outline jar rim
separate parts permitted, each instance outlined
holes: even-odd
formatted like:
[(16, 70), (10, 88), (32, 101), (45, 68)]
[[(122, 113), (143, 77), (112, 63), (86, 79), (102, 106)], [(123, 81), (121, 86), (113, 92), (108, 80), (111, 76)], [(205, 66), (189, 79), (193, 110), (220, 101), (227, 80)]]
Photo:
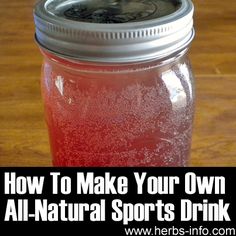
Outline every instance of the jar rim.
[(84, 61), (73, 58), (69, 58), (62, 55), (53, 53), (50, 51), (42, 47), (40, 47), (41, 52), (44, 56), (46, 60), (48, 60), (56, 66), (60, 66), (71, 72), (71, 71), (75, 71), (84, 73), (129, 73), (154, 69), (159, 68), (157, 69), (168, 67), (173, 64), (173, 65), (183, 57), (187, 55), (189, 48), (187, 47), (172, 54), (164, 58), (160, 59), (151, 59), (146, 61), (138, 62), (132, 62), (112, 63), (102, 62)]

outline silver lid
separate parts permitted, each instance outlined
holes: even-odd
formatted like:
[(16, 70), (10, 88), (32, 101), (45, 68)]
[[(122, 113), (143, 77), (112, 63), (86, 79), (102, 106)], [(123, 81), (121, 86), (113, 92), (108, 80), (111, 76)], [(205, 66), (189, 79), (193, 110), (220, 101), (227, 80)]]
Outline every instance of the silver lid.
[(191, 41), (194, 35), (193, 24), (193, 3), (189, 0), (42, 0), (35, 6), (34, 15), (36, 30), (36, 39), (41, 46), (57, 54), (61, 54), (65, 57), (76, 58), (80, 60), (100, 62), (127, 62), (140, 61), (163, 57), (176, 51), (186, 47)]

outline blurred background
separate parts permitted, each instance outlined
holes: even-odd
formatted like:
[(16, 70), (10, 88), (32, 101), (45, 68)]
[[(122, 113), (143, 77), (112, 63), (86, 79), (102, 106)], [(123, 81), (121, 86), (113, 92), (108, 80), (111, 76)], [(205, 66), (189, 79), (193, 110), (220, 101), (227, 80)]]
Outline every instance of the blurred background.
[[(194, 0), (195, 8), (195, 22), (196, 36), (189, 53), (196, 79), (196, 93), (197, 97), (191, 159), (191, 166), (236, 166), (236, 1), (206, 0)], [(0, 166), (51, 166), (51, 160), (46, 126), (44, 122), (43, 109), (40, 91), (40, 73), (42, 57), (34, 41), (34, 26), (32, 12), (35, 0), (1, 0), (0, 29)]]

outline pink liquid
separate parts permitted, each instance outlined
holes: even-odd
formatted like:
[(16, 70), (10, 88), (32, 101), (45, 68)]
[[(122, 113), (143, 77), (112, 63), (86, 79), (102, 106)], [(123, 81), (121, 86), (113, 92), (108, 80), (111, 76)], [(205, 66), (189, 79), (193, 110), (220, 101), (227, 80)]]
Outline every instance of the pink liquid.
[(193, 113), (193, 99), (190, 75), (186, 76), (183, 68), (188, 66), (184, 61), (180, 62), (181, 66), (176, 66), (169, 70), (160, 71), (156, 68), (151, 69), (125, 72), (119, 67), (120, 72), (108, 73), (73, 71), (46, 60), (43, 68), (42, 87), (45, 105), (46, 118), (48, 126), (54, 165), (59, 166), (185, 166), (188, 160), (190, 149)]

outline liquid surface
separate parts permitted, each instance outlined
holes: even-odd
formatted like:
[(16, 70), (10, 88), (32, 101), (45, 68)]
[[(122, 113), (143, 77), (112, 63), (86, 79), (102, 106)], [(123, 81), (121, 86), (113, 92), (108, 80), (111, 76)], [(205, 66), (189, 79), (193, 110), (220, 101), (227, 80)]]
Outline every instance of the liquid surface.
[(46, 118), (48, 126), (54, 165), (59, 166), (186, 166), (189, 155), (191, 139), (193, 112), (193, 99), (192, 76), (189, 72), (188, 63), (182, 62), (168, 70), (160, 71), (156, 68), (148, 70), (125, 73), (93, 73), (70, 71), (47, 60), (43, 66), (42, 88), (45, 104)]

